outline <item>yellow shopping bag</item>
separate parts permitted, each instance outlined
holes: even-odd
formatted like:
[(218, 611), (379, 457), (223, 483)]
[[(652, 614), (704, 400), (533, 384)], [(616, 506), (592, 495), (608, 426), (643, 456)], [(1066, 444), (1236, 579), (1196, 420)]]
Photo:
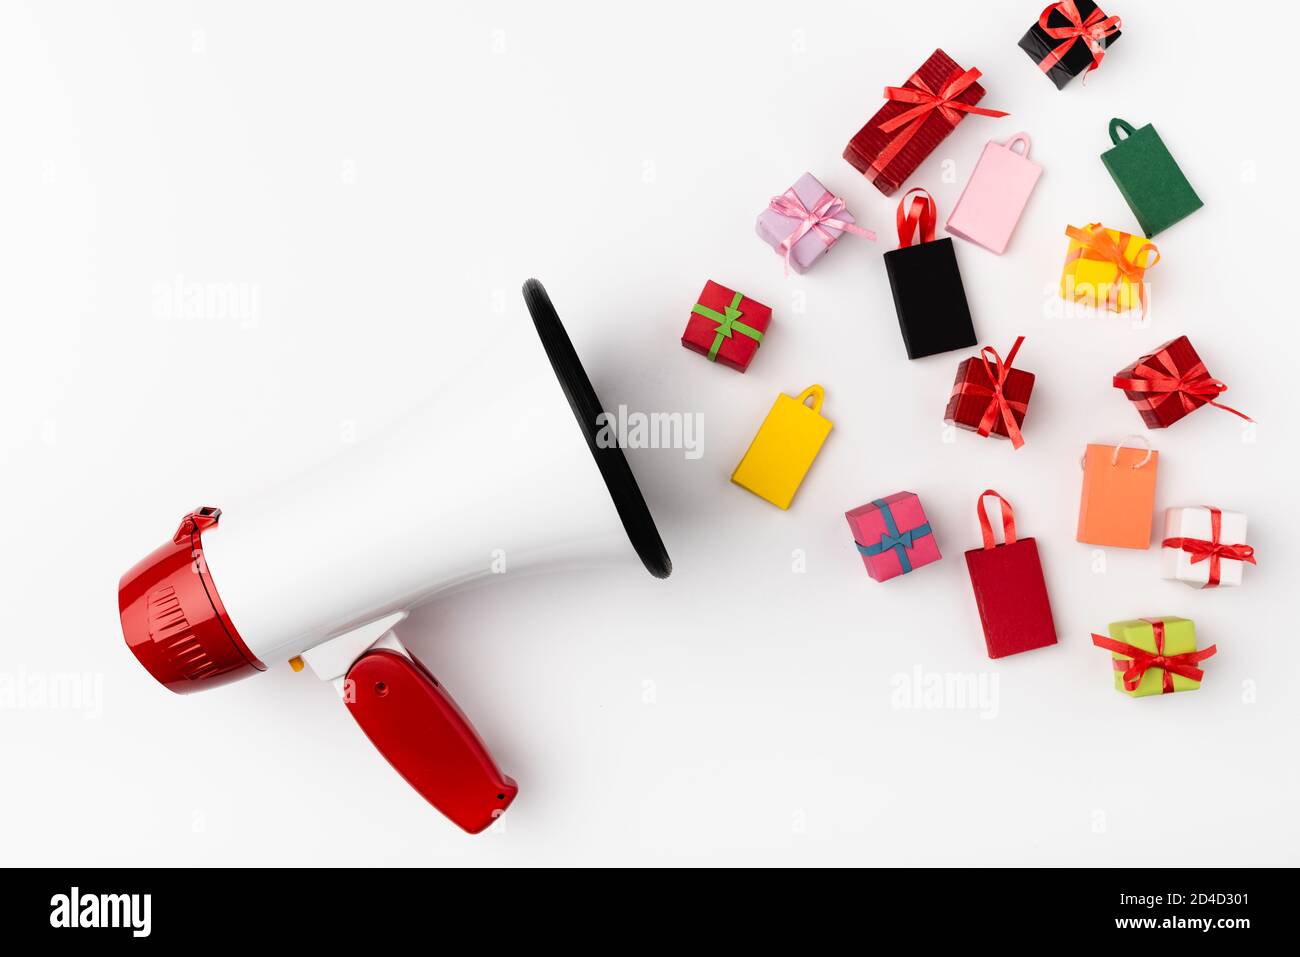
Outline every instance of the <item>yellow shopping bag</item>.
[[(832, 423), (819, 413), (825, 397), (821, 385), (812, 385), (793, 398), (785, 394), (779, 395), (744, 456), (732, 475), (732, 482), (750, 491), (783, 509), (787, 509), (832, 428)], [(811, 398), (812, 406), (805, 404)]]

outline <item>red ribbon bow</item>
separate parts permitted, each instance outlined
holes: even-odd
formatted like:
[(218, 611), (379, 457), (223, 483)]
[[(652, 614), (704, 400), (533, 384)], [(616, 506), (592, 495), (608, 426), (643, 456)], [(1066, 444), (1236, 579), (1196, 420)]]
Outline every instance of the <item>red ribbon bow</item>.
[[(1100, 223), (1092, 223), (1083, 230), (1067, 225), (1066, 235), (1080, 244), (1067, 256), (1066, 265), (1082, 258), (1114, 264), (1118, 272), (1115, 290), (1117, 313), (1118, 309), (1118, 292), (1121, 279), (1133, 285), (1138, 292), (1142, 318), (1146, 317), (1148, 305), (1144, 272), (1159, 262), (1160, 254), (1154, 243), (1146, 242), (1138, 249), (1131, 261), (1124, 255), (1132, 236), (1121, 232), (1117, 241)], [(1153, 255), (1149, 262), (1143, 262), (1149, 250)]]
[[(1092, 62), (1085, 72), (1084, 83), (1088, 73), (1098, 68), (1105, 54), (1105, 48), (1099, 41), (1118, 32), (1122, 24), (1119, 17), (1106, 17), (1099, 8), (1095, 8), (1086, 20), (1082, 18), (1074, 0), (1062, 0), (1049, 6), (1040, 14), (1039, 26), (1050, 38), (1062, 41), (1040, 62), (1040, 69), (1046, 73), (1066, 54), (1077, 40), (1084, 40), (1092, 54)], [(1070, 22), (1067, 27), (1051, 27), (1047, 25), (1053, 11), (1058, 12)]]
[(1140, 362), (1133, 370), (1133, 378), (1114, 376), (1112, 385), (1123, 390), (1149, 394), (1149, 408), (1154, 409), (1176, 397), (1186, 412), (1190, 412), (1203, 403), (1228, 411), (1248, 421), (1253, 421), (1249, 416), (1237, 410), (1217, 402), (1212, 398), (1227, 390), (1226, 383), (1210, 377), (1203, 361), (1199, 361), (1184, 371), (1180, 371), (1167, 349), (1149, 356), (1149, 361)]
[(1142, 678), (1149, 669), (1154, 667), (1162, 670), (1162, 694), (1174, 692), (1172, 676), (1176, 674), (1195, 681), (1202, 680), (1204, 671), (1195, 665), (1215, 654), (1218, 648), (1213, 644), (1204, 649), (1175, 655), (1164, 655), (1165, 634), (1164, 621), (1157, 619), (1142, 619), (1152, 625), (1156, 650), (1155, 654), (1135, 646), (1093, 633), (1092, 639), (1095, 646), (1129, 657), (1130, 661), (1114, 660), (1115, 671), (1123, 671), (1123, 683), (1126, 690), (1131, 692), (1136, 690)]
[[(1025, 337), (1019, 336), (1004, 361), (992, 347), (983, 347), (980, 357), (992, 388), (976, 382), (964, 381), (959, 388), (959, 393), (980, 396), (987, 396), (990, 400), (977, 429), (979, 435), (986, 437), (990, 434), (1000, 414), (1014, 448), (1018, 449), (1025, 444), (1022, 434), (1016, 423), (1013, 410), (1023, 413), (1028, 409), (1025, 403), (1006, 399), (1004, 387), (1016, 355)], [(993, 361), (990, 366), (990, 356)]]
[(829, 232), (828, 228), (861, 235), (873, 242), (876, 238), (874, 232), (837, 217), (847, 209), (841, 198), (826, 190), (811, 210), (804, 204), (792, 187), (769, 201), (769, 208), (782, 216), (800, 221), (795, 230), (783, 240), (777, 251), (784, 257), (786, 276), (789, 271), (789, 263), (793, 248), (809, 231), (815, 232), (828, 248), (838, 239)]
[(962, 112), (995, 117), (1006, 116), (1007, 112), (982, 108), (954, 100), (982, 75), (978, 69), (972, 68), (950, 79), (938, 92), (933, 91), (918, 74), (913, 74), (904, 87), (886, 87), (883, 92), (886, 99), (919, 105), (881, 124), (879, 129), (886, 133), (905, 127), (879, 154), (869, 167), (877, 177), (919, 130), (935, 109), (953, 128), (960, 121)]
[(1163, 539), (1162, 547), (1180, 549), (1189, 553), (1193, 564), (1209, 560), (1209, 578), (1203, 588), (1217, 587), (1220, 583), (1222, 559), (1234, 560), (1257, 565), (1253, 547), (1245, 544), (1224, 544), (1220, 542), (1222, 519), (1222, 511), (1215, 507), (1206, 506), (1210, 512), (1211, 520), (1211, 541), (1180, 537)]

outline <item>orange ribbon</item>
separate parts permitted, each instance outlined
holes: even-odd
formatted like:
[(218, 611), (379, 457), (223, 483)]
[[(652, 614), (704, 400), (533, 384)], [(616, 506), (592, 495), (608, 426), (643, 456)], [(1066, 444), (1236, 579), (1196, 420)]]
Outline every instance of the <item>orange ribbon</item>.
[[(1040, 69), (1046, 73), (1066, 54), (1077, 40), (1083, 40), (1092, 54), (1092, 62), (1085, 72), (1084, 82), (1086, 74), (1098, 68), (1105, 54), (1105, 48), (1100, 41), (1118, 32), (1122, 24), (1119, 17), (1106, 17), (1099, 8), (1095, 8), (1086, 20), (1082, 18), (1074, 0), (1063, 0), (1048, 6), (1040, 15), (1039, 26), (1050, 38), (1062, 41), (1040, 62)], [(1050, 16), (1055, 10), (1069, 21), (1069, 27), (1049, 27), (1048, 23)]]
[[(991, 388), (980, 383), (965, 381), (958, 387), (958, 393), (979, 396), (987, 396), (990, 400), (977, 429), (978, 435), (989, 436), (1000, 414), (1014, 448), (1018, 449), (1024, 445), (1024, 440), (1012, 411), (1027, 412), (1027, 405), (1022, 402), (1008, 400), (1004, 394), (1004, 387), (1016, 355), (1025, 337), (1019, 336), (1004, 361), (992, 347), (984, 347), (980, 354)], [(994, 361), (990, 366), (989, 357)]]
[(1211, 516), (1211, 541), (1180, 537), (1163, 539), (1162, 547), (1176, 548), (1190, 553), (1192, 565), (1206, 560), (1210, 562), (1207, 582), (1202, 588), (1218, 587), (1221, 579), (1221, 559), (1228, 559), (1257, 565), (1253, 547), (1243, 543), (1227, 545), (1221, 543), (1222, 512), (1219, 508), (1206, 506)]
[[(1145, 271), (1158, 263), (1160, 256), (1158, 248), (1149, 241), (1140, 246), (1131, 261), (1124, 254), (1132, 235), (1120, 232), (1118, 242), (1100, 223), (1094, 223), (1081, 230), (1072, 226), (1067, 226), (1066, 235), (1080, 244), (1067, 255), (1066, 266), (1080, 259), (1111, 263), (1118, 269), (1117, 281), (1121, 279), (1137, 288), (1142, 316), (1145, 320), (1148, 305), (1144, 277)], [(1141, 262), (1149, 250), (1153, 255), (1149, 262)], [(1118, 311), (1118, 290), (1120, 283), (1116, 283), (1116, 311)]]
[(1114, 659), (1114, 670), (1123, 672), (1124, 689), (1131, 692), (1136, 690), (1142, 678), (1149, 669), (1154, 667), (1162, 670), (1162, 694), (1174, 692), (1172, 675), (1176, 674), (1199, 682), (1203, 677), (1204, 671), (1195, 665), (1215, 654), (1218, 648), (1213, 644), (1201, 650), (1174, 655), (1164, 655), (1165, 635), (1164, 621), (1157, 619), (1142, 619), (1152, 625), (1156, 654), (1132, 645), (1093, 633), (1092, 639), (1095, 646), (1126, 656), (1130, 661)]
[(961, 120), (963, 112), (995, 117), (1006, 116), (1006, 112), (982, 108), (954, 100), (982, 75), (978, 69), (972, 68), (950, 79), (938, 92), (931, 89), (918, 74), (913, 74), (904, 87), (885, 87), (884, 92), (885, 99), (918, 105), (879, 125), (881, 132), (890, 133), (901, 128), (901, 132), (882, 150), (870, 166), (874, 178), (880, 174), (919, 130), (935, 109), (953, 128)]

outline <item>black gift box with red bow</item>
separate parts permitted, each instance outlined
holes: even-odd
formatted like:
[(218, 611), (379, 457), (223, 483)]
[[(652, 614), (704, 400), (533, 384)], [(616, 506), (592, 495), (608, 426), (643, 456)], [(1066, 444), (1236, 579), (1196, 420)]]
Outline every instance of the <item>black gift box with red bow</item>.
[[(1049, 67), (1046, 73), (1058, 89), (1062, 89), (1094, 63), (1094, 55), (1087, 42), (1081, 37), (1076, 37), (1061, 57)], [(1065, 41), (1052, 37), (1037, 20), (1019, 42), (1019, 46), (1028, 53), (1034, 62), (1040, 65)], [(1063, 29), (1071, 26), (1071, 20), (1062, 9), (1064, 4), (1056, 3), (1050, 9), (1047, 20), (1048, 29)], [(1085, 23), (1099, 8), (1090, 0), (1075, 0), (1075, 5), (1081, 21)], [(1122, 35), (1117, 29), (1108, 35), (1100, 37), (1097, 42), (1104, 51)], [(1103, 11), (1098, 19), (1106, 18)]]

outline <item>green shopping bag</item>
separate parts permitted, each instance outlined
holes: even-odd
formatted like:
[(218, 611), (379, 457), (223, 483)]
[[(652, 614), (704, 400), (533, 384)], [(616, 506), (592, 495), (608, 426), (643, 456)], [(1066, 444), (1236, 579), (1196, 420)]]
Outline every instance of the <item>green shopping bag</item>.
[(1152, 125), (1148, 124), (1137, 130), (1123, 119), (1111, 119), (1109, 130), (1114, 147), (1101, 154), (1101, 159), (1133, 212), (1147, 238), (1152, 237), (1199, 209), (1203, 204)]

